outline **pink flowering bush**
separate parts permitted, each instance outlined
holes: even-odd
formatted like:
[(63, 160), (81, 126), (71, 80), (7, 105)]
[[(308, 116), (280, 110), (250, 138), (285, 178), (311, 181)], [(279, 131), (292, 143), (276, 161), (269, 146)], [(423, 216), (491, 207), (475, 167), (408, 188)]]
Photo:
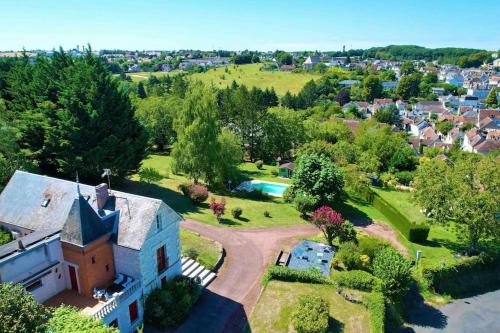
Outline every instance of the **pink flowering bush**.
[(321, 230), (326, 240), (329, 245), (333, 245), (333, 241), (338, 237), (342, 241), (355, 240), (355, 234), (356, 233), (352, 234), (353, 230), (350, 223), (345, 221), (341, 213), (334, 211), (331, 207), (327, 206), (321, 206), (313, 212), (310, 218), (311, 223)]
[(222, 216), (224, 215), (225, 211), (225, 199), (223, 196), (219, 202), (218, 203), (214, 197), (212, 197), (209, 206), (213, 213), (216, 217), (219, 222), (220, 222)]

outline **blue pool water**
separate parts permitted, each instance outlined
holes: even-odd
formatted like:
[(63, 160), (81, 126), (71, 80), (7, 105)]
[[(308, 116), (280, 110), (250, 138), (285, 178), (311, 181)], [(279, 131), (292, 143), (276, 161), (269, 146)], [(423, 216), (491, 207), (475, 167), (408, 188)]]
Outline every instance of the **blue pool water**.
[(252, 183), (252, 189), (261, 191), (264, 193), (275, 196), (282, 197), (284, 192), (288, 186), (288, 185), (284, 184), (274, 183), (262, 182), (258, 182), (260, 183)]

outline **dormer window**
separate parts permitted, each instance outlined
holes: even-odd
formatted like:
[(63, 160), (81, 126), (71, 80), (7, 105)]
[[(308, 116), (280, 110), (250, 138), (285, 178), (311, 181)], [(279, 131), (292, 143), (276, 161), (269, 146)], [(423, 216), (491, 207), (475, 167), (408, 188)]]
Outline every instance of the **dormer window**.
[(42, 202), (41, 206), (45, 208), (49, 205), (50, 201), (50, 198), (44, 198)]

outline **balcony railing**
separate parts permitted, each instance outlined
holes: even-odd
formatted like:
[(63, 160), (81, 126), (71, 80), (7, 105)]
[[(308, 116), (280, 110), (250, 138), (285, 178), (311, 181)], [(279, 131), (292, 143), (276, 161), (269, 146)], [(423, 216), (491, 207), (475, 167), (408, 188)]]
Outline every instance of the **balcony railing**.
[(124, 302), (136, 291), (140, 288), (141, 284), (139, 280), (136, 280), (127, 288), (122, 291), (116, 296), (111, 299), (104, 304), (97, 312), (93, 314), (94, 318), (99, 319), (103, 319), (117, 308), (120, 304)]

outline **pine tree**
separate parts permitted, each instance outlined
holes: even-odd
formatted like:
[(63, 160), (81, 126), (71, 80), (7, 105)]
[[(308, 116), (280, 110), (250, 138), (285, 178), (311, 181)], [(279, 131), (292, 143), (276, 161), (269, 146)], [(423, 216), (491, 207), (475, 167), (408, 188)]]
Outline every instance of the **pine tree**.
[(140, 81), (137, 86), (137, 96), (142, 99), (146, 98), (147, 96), (144, 86), (143, 82), (141, 81)]
[(489, 93), (484, 103), (490, 107), (495, 108), (498, 104), (497, 94), (497, 90), (496, 88), (492, 88)]

